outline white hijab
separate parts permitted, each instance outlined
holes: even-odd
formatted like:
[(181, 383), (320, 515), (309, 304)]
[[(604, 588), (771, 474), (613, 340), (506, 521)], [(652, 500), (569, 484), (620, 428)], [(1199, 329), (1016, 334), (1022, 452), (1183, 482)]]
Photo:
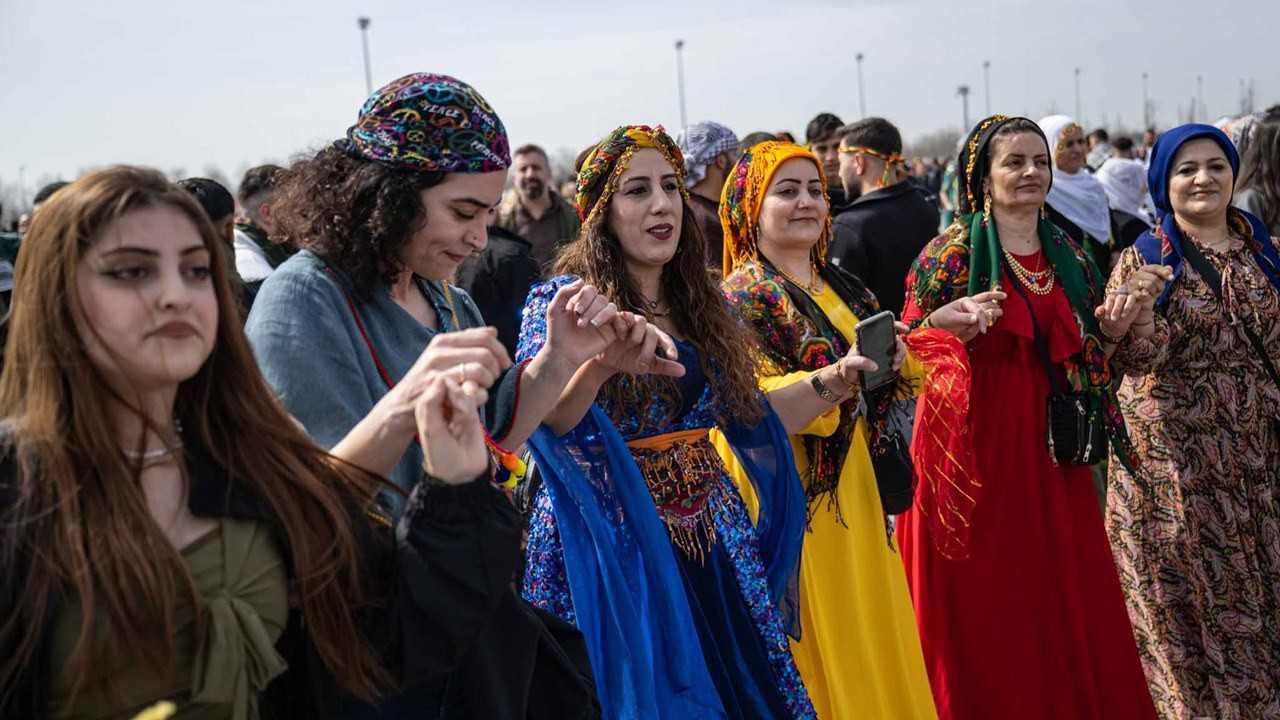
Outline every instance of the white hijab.
[(1064, 115), (1053, 115), (1040, 120), (1038, 124), (1048, 140), (1053, 161), (1053, 181), (1047, 199), (1047, 203), (1098, 242), (1107, 242), (1111, 236), (1111, 225), (1107, 193), (1099, 181), (1083, 167), (1071, 175), (1057, 168), (1056, 158), (1058, 146), (1067, 130), (1079, 125), (1071, 118)]
[(1125, 212), (1147, 221), (1147, 215), (1144, 207), (1147, 197), (1146, 168), (1141, 161), (1123, 158), (1109, 158), (1102, 165), (1096, 174), (1098, 180), (1103, 187), (1111, 207), (1117, 210)]

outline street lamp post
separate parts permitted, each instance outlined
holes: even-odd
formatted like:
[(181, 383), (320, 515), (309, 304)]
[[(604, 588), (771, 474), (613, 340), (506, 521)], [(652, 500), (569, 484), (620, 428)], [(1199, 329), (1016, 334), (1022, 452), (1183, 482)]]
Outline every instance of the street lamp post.
[(971, 126), (969, 118), (968, 97), (971, 89), (966, 85), (960, 85), (957, 90), (957, 94), (962, 98), (962, 116), (963, 120), (962, 131), (967, 132)]
[(1197, 75), (1197, 111), (1194, 117), (1198, 120), (1202, 120), (1206, 119), (1208, 115), (1203, 98), (1203, 75)]
[(676, 39), (675, 46), (677, 63), (678, 87), (678, 92), (681, 122), (682, 131), (688, 129), (685, 93), (683, 63), (682, 57), (684, 44), (684, 39)]
[(1081, 71), (1079, 67), (1074, 68), (1075, 90), (1075, 118), (1077, 122), (1083, 123), (1083, 119), (1081, 110), (1080, 91), (1080, 75)]
[(1150, 103), (1148, 95), (1148, 72), (1144, 71), (1142, 75), (1143, 105), (1143, 129), (1151, 127), (1150, 107)]
[(991, 64), (990, 60), (983, 61), (984, 81), (984, 97), (986, 114), (988, 117), (992, 115), (991, 106), (990, 86), (989, 77), (989, 71)]
[(858, 87), (860, 110), (860, 114), (863, 118), (867, 117), (866, 111), (863, 79), (862, 62), (864, 57), (863, 53), (860, 52), (855, 55), (857, 65), (858, 83)]
[(357, 19), (359, 28), (361, 32), (363, 55), (364, 67), (366, 83), (366, 95), (372, 95), (372, 78), (370, 56), (367, 31), (370, 23), (370, 18), (366, 16), (362, 16)]

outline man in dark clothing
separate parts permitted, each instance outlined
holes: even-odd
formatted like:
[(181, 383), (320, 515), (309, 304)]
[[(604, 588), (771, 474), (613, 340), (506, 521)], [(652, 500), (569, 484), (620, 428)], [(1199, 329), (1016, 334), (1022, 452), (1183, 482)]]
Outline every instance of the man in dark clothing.
[(515, 358), (521, 320), (521, 313), (532, 285), (539, 280), (540, 270), (532, 256), (532, 245), (525, 239), (501, 227), (491, 225), (488, 236), (488, 244), (484, 251), (473, 255), (463, 262), (457, 273), (457, 285), (470, 294), (486, 323), (497, 328), (499, 340)]
[(242, 322), (247, 315), (253, 298), (247, 296), (244, 283), (236, 268), (234, 255), (235, 201), (229, 190), (218, 182), (208, 178), (186, 178), (175, 183), (195, 197), (213, 224), (218, 235), (224, 242), (224, 263), (235, 301), (240, 311)]
[(580, 228), (580, 222), (573, 206), (551, 189), (551, 170), (545, 150), (536, 145), (526, 145), (516, 149), (513, 155), (512, 175), (515, 191), (507, 197), (498, 213), (498, 226), (527, 240), (532, 248), (532, 256), (541, 273), (547, 273), (555, 258), (558, 246), (575, 238)]
[(940, 220), (937, 205), (928, 201), (922, 192), (910, 183), (899, 179), (898, 167), (901, 163), (902, 141), (898, 129), (883, 118), (867, 118), (841, 128), (839, 132), (839, 179), (849, 202), (833, 218), (833, 237), (828, 250), (829, 261), (859, 277), (876, 296), (882, 308), (901, 316), (905, 299), (905, 281), (910, 267), (922, 249), (936, 235)]
[(817, 158), (825, 175), (832, 212), (844, 206), (848, 200), (845, 196), (838, 177), (840, 161), (838, 151), (840, 139), (839, 131), (844, 125), (840, 118), (833, 114), (824, 112), (817, 115), (807, 124), (805, 145)]
[(685, 159), (686, 183), (689, 194), (689, 203), (703, 236), (709, 266), (721, 273), (723, 268), (723, 231), (719, 216), (719, 205), (723, 187), (730, 171), (739, 157), (739, 140), (729, 128), (714, 122), (701, 122), (690, 126), (678, 135), (677, 142)]

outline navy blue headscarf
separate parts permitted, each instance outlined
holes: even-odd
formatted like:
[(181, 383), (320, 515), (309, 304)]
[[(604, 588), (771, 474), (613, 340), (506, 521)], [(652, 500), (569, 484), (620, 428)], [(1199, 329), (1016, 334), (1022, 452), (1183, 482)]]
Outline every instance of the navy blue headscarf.
[[(1239, 155), (1233, 143), (1221, 130), (1207, 124), (1185, 124), (1172, 129), (1160, 136), (1152, 149), (1148, 177), (1148, 185), (1157, 213), (1157, 227), (1149, 230), (1139, 237), (1135, 244), (1144, 262), (1153, 263), (1157, 257), (1160, 264), (1173, 268), (1175, 281), (1181, 273), (1183, 261), (1182, 238), (1170, 200), (1169, 183), (1174, 158), (1179, 148), (1188, 141), (1200, 138), (1211, 138), (1221, 147), (1232, 169), (1233, 187), (1239, 171)], [(1280, 256), (1271, 242), (1269, 231), (1259, 218), (1237, 208), (1230, 208), (1228, 213), (1237, 213), (1246, 220), (1251, 229), (1256, 249), (1254, 258), (1275, 287), (1280, 291)], [(1157, 301), (1157, 307), (1164, 307), (1174, 283), (1170, 282)]]

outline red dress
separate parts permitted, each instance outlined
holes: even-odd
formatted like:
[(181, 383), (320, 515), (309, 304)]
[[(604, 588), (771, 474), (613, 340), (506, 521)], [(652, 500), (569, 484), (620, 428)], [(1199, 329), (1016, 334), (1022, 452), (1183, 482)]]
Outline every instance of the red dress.
[[(945, 720), (987, 720), (1036, 718), (1137, 720), (1156, 717), (1136, 648), (1089, 468), (1084, 466), (1057, 468), (1050, 463), (1045, 444), (1045, 406), (1051, 388), (1035, 348), (1028, 306), (1011, 284), (1018, 281), (1006, 274), (1001, 285), (1008, 290), (1003, 316), (988, 332), (969, 343), (972, 377), (970, 423), (982, 491), (971, 517), (968, 560), (949, 560), (938, 553), (928, 525), (915, 511), (900, 518), (899, 538), (939, 717)], [(1045, 296), (1027, 292), (1055, 364), (1079, 350), (1082, 338), (1062, 288), (1057, 286)], [(918, 319), (921, 311), (909, 301), (904, 319)]]

